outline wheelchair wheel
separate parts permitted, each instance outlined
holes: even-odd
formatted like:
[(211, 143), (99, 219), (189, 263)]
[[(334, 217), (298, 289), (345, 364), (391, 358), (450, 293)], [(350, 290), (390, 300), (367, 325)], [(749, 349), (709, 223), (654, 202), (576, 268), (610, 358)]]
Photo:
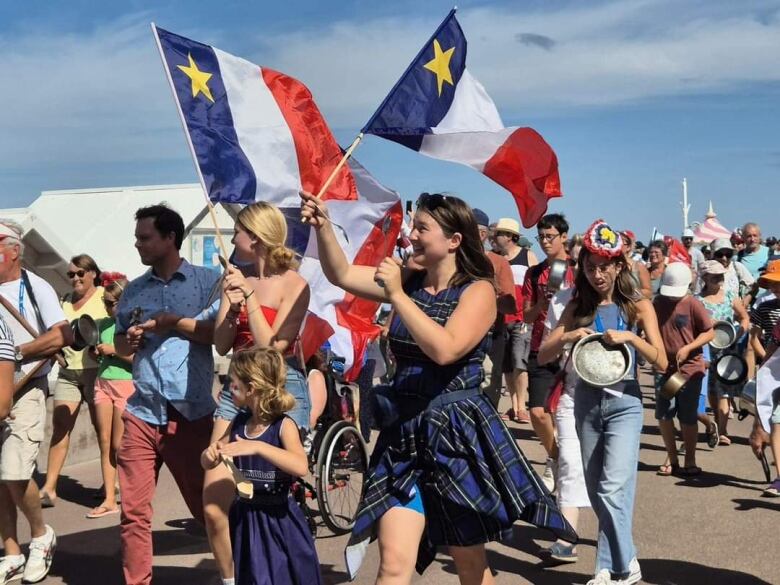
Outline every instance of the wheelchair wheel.
[(368, 471), (368, 452), (362, 437), (355, 426), (345, 421), (339, 421), (327, 429), (320, 447), (315, 472), (318, 503), (322, 518), (328, 528), (335, 534), (343, 534), (351, 530), (362, 498), (364, 485)]

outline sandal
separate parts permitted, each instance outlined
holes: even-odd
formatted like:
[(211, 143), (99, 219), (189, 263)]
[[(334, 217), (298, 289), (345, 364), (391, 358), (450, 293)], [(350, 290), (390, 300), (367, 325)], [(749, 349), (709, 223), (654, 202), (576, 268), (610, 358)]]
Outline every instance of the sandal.
[(726, 435), (720, 435), (718, 442), (718, 445), (727, 446), (731, 445), (731, 439)]
[(712, 423), (708, 427), (706, 433), (708, 446), (714, 450), (719, 443), (720, 437), (718, 431), (717, 424)]
[(702, 473), (702, 469), (695, 465), (690, 466), (685, 466), (681, 467), (676, 470), (676, 475), (680, 477), (694, 477), (698, 476)]
[(86, 518), (91, 519), (95, 519), (100, 518), (111, 515), (117, 514), (121, 511), (119, 507), (109, 508), (103, 505), (101, 505), (94, 508), (87, 514), (86, 513)]
[(507, 420), (515, 422), (517, 421), (517, 418), (515, 412), (513, 408), (511, 408), (501, 415), (501, 419), (503, 420)]
[(679, 464), (672, 464), (666, 463), (658, 467), (657, 475), (662, 476), (671, 476), (677, 473), (680, 469)]

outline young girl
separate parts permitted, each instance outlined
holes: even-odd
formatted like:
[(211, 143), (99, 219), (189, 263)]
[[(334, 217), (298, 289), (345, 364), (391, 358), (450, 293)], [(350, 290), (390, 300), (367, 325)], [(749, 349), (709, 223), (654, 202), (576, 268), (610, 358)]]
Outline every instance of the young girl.
[(132, 377), (132, 356), (122, 356), (117, 354), (114, 345), (115, 322), (114, 315), (121, 296), (128, 282), (124, 274), (103, 272), (101, 276), (103, 283), (103, 292), (102, 299), (108, 317), (100, 320), (98, 324), (100, 342), (95, 349), (99, 362), (95, 390), (94, 402), (102, 471), (105, 490), (105, 498), (102, 503), (90, 511), (85, 517), (93, 519), (118, 513), (115, 485), (116, 479), (116, 456), (124, 429), (122, 418), (128, 399), (134, 392)]
[[(643, 422), (642, 394), (634, 372), (630, 372), (622, 381), (608, 388), (592, 386), (579, 379), (573, 400), (577, 434), (579, 436), (586, 487), (599, 523), (596, 576), (588, 585), (609, 585), (615, 579), (626, 585), (641, 581), (641, 573), (632, 536), (632, 523), (640, 438)], [(652, 303), (638, 295), (623, 253), (622, 237), (599, 219), (586, 231), (573, 297), (564, 310), (560, 320), (540, 349), (538, 361), (545, 363), (560, 355), (566, 344), (572, 344), (596, 330), (604, 334), (604, 341), (610, 344), (625, 344), (631, 352), (643, 355), (649, 364), (661, 371), (666, 370), (668, 363)], [(636, 334), (636, 326), (642, 326), (647, 341)]]
[(295, 399), (285, 388), (287, 366), (280, 352), (269, 348), (254, 348), (236, 352), (229, 370), (233, 399), (237, 407), (241, 409), (224, 436), (204, 450), (201, 459), (204, 470), (214, 469), (226, 457), (232, 458), (234, 465), (253, 483), (253, 494), (250, 500), (235, 498), (230, 509), (229, 519), (236, 585), (280, 584), (320, 584), (321, 580), (318, 560), (312, 537), (302, 511), (289, 495), (292, 478), (307, 474), (308, 466), (298, 428), (294, 421), (284, 414), (295, 407)]

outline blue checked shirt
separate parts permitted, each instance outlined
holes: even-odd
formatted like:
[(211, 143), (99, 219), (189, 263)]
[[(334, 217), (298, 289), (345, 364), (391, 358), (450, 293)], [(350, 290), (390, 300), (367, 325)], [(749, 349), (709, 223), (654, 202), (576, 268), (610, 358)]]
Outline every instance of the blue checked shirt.
[[(151, 424), (167, 425), (167, 407), (168, 401), (186, 419), (195, 420), (212, 413), (215, 407), (212, 391), (214, 369), (211, 346), (197, 343), (176, 332), (172, 331), (161, 335), (146, 332), (143, 345), (135, 355), (133, 363), (133, 379), (136, 391), (128, 401), (127, 408), (129, 413)], [(167, 282), (154, 275), (151, 269), (130, 283), (123, 294), (118, 305), (116, 334), (125, 333), (131, 325), (133, 309), (141, 309), (140, 321), (144, 321), (161, 312), (169, 312), (186, 317), (208, 319), (203, 313), (207, 306), (209, 295), (220, 275), (214, 270), (193, 266), (183, 259), (180, 267)]]

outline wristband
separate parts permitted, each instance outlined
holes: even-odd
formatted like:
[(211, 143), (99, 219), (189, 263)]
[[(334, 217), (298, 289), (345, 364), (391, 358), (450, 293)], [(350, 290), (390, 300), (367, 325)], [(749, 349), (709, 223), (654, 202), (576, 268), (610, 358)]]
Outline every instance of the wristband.
[(250, 297), (255, 293), (255, 290), (253, 288), (248, 294), (244, 294), (244, 299), (246, 300)]

